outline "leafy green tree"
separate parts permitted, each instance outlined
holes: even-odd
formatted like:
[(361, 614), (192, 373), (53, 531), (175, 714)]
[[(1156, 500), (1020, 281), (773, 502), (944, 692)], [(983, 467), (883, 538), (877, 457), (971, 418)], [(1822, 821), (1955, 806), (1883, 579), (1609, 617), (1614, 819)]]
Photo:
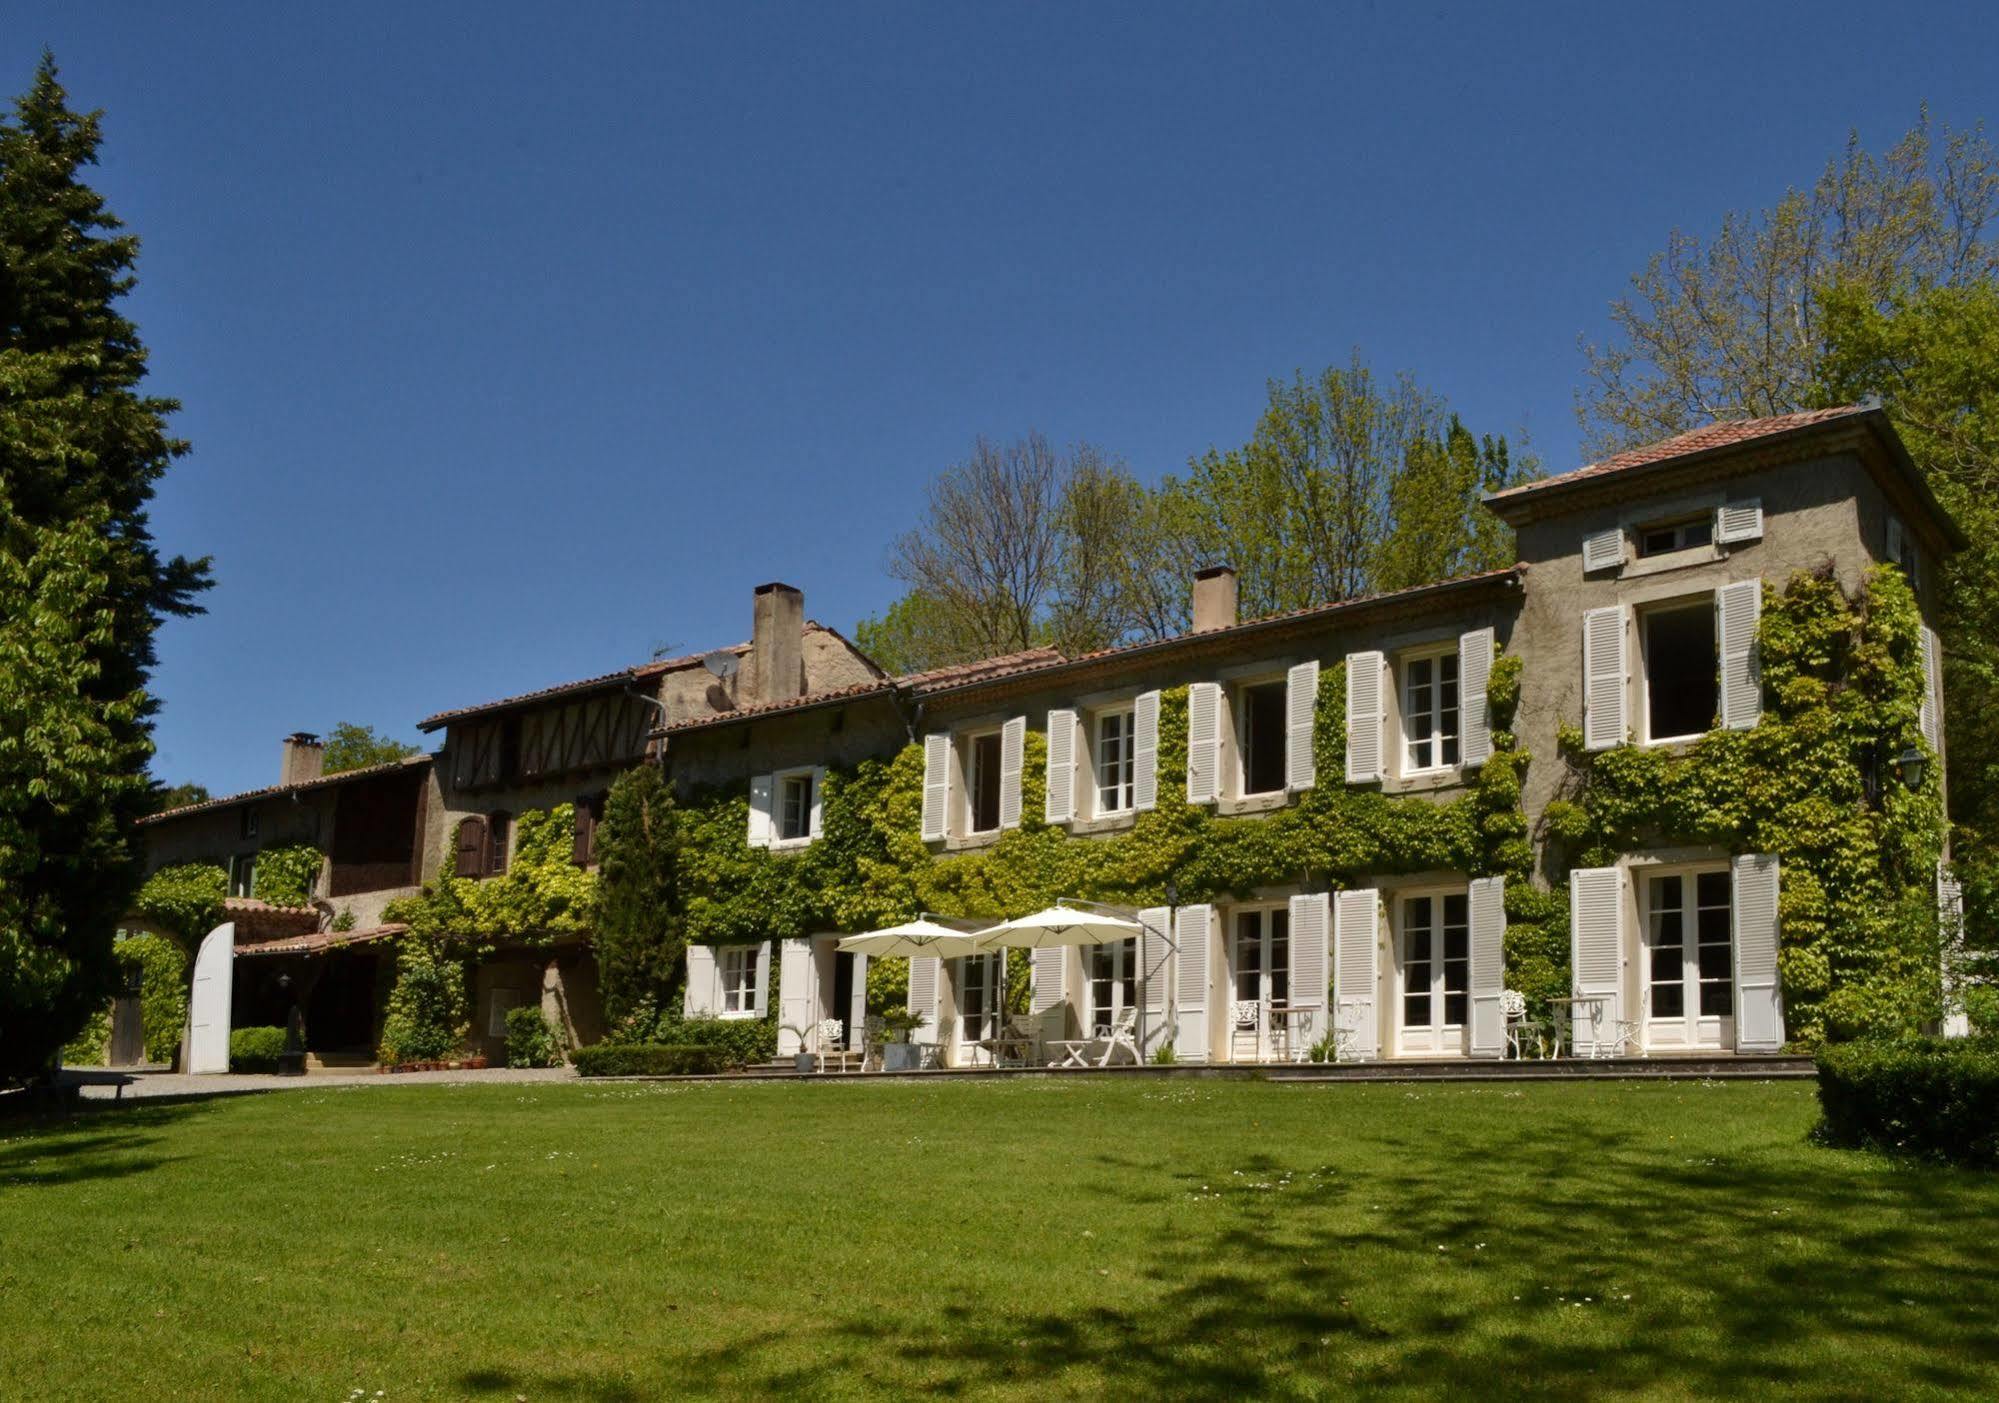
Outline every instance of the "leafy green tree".
[(209, 790), (201, 784), (190, 782), (166, 785), (156, 780), (149, 780), (147, 812), (158, 813), (205, 802), (212, 797)]
[(420, 753), (420, 747), (378, 733), (372, 726), (343, 721), (335, 725), (326, 740), (323, 752), (323, 773), (333, 774), (401, 760)]
[(136, 328), (116, 307), (131, 286), (138, 245), (80, 176), (98, 158), (100, 114), (72, 111), (51, 57), (44, 56), (29, 90), (0, 123), (0, 654), (9, 660), (0, 671), (0, 1080), (41, 1076), (62, 1044), (98, 1009), (114, 984), (113, 934), (140, 878), (132, 824), (153, 806), (146, 769), (155, 702), (144, 690), (155, 659), (154, 634), (163, 616), (198, 612), (193, 599), (208, 583), (207, 560), (162, 559), (149, 533), (147, 507), (170, 462), (188, 447), (166, 429), (175, 401), (140, 394), (147, 358)]
[(594, 940), (607, 1023), (623, 1025), (643, 1010), (667, 1010), (680, 980), (685, 941), (678, 882), (680, 844), (673, 792), (655, 766), (645, 765), (624, 773), (611, 787), (596, 837), (600, 880)]
[(900, 597), (880, 615), (864, 619), (855, 627), (854, 640), (859, 648), (888, 672), (895, 675), (918, 672), (980, 656), (979, 645), (971, 627), (946, 603), (914, 589)]
[(1537, 476), (1532, 458), (1516, 461), (1504, 436), (1475, 438), (1454, 413), (1440, 438), (1421, 438), (1411, 445), (1407, 459), (1389, 487), (1390, 527), (1377, 560), (1374, 583), (1379, 589), (1398, 589), (1510, 564), (1517, 558), (1512, 530), (1481, 505), (1482, 496)]

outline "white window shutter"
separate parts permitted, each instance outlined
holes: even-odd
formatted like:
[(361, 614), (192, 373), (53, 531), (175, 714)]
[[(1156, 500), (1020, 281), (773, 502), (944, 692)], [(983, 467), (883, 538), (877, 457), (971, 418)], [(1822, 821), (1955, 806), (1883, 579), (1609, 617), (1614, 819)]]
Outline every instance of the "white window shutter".
[(1209, 972), (1212, 953), (1214, 909), (1205, 904), (1180, 907), (1176, 924), (1175, 1031), (1176, 1060), (1186, 1062), (1209, 1061)]
[(1506, 1039), (1502, 994), (1505, 986), (1504, 943), (1507, 921), (1504, 906), (1504, 880), (1501, 876), (1473, 880), (1469, 885), (1468, 904), (1470, 950), (1470, 998), (1471, 1020), (1468, 1052), (1471, 1057), (1498, 1058), (1504, 1055)]
[(766, 940), (757, 947), (753, 1011), (757, 1018), (764, 1018), (768, 1012), (768, 996), (772, 943)]
[(1158, 784), (1158, 737), (1160, 693), (1154, 690), (1139, 694), (1135, 701), (1133, 749), (1134, 769), (1134, 810), (1147, 811), (1156, 809)]
[(750, 847), (767, 847), (771, 846), (773, 831), (772, 813), (773, 793), (773, 775), (760, 774), (751, 777), (747, 840)]
[[(1622, 1016), (1623, 904), (1623, 876), (1617, 867), (1572, 870), (1570, 874), (1572, 991), (1576, 997), (1600, 1000), (1599, 1005), (1577, 1005), (1571, 1045), (1578, 1049), (1590, 1047), (1600, 1037), (1608, 1037)], [(1601, 1026), (1596, 1022), (1600, 1008)]]
[(1220, 770), (1222, 697), (1219, 684), (1208, 682), (1191, 683), (1188, 690), (1188, 763), (1187, 785), (1189, 802), (1197, 804), (1215, 802), (1220, 796)]
[(1922, 625), (1920, 639), (1923, 680), (1923, 693), (1919, 718), (1921, 734), (1933, 753), (1941, 754), (1943, 739), (1941, 719), (1941, 656), (1938, 636), (1928, 625)]
[(1030, 949), (1031, 979), (1030, 1012), (1037, 1016), (1044, 1014), (1062, 1004), (1067, 996), (1065, 973), (1068, 950), (1064, 947), (1046, 947)]
[(1311, 1045), (1325, 1036), (1328, 1030), (1326, 1015), (1331, 983), (1330, 954), (1331, 922), (1330, 897), (1325, 893), (1295, 895), (1290, 899), (1289, 960), (1289, 1001), (1293, 1014), (1289, 1040), (1294, 1060), (1304, 1060)]
[(867, 977), (869, 956), (857, 953), (852, 955), (852, 989), (849, 1008), (846, 1012), (846, 1023), (847, 1044), (849, 1048), (857, 1048), (861, 1046), (866, 1027)]
[(1760, 666), (1757, 639), (1760, 616), (1761, 579), (1751, 579), (1726, 586), (1716, 591), (1717, 634), (1720, 656), (1720, 718), (1723, 729), (1753, 729), (1760, 718), (1761, 698)]
[(1145, 1015), (1145, 1045), (1139, 1050), (1145, 1060), (1172, 1035), (1167, 1019), (1171, 1005), (1172, 974), (1170, 929), (1171, 911), (1165, 907), (1142, 908), (1137, 916), (1142, 932), (1134, 946), (1138, 966), (1137, 977)]
[(1351, 783), (1368, 783), (1381, 780), (1384, 770), (1384, 656), (1379, 650), (1347, 654), (1346, 662), (1347, 684), (1346, 707), (1346, 782)]
[(1941, 1031), (1944, 1037), (1969, 1037), (1970, 1025), (1963, 997), (1963, 964), (1965, 953), (1962, 885), (1946, 861), (1939, 860), (1936, 871), (1943, 1015)]
[(1000, 792), (1000, 828), (1018, 828), (1022, 814), (1022, 773), (1024, 762), (1025, 717), (1016, 717), (1007, 721), (1002, 728)]
[(812, 785), (808, 832), (810, 837), (816, 839), (821, 836), (824, 788), (827, 770), (822, 766), (813, 768), (811, 775)]
[(1495, 644), (1495, 631), (1489, 627), (1461, 634), (1459, 643), (1460, 712), (1461, 720), (1461, 764), (1469, 769), (1482, 765), (1491, 755), (1491, 730), (1487, 696)]
[(812, 943), (810, 939), (788, 938), (780, 943), (780, 1023), (777, 1036), (777, 1051), (780, 1056), (789, 1056), (805, 1049), (818, 1021), (814, 1016), (815, 990)]
[(1763, 535), (1763, 515), (1760, 499), (1748, 499), (1743, 501), (1727, 503), (1717, 508), (1715, 534), (1716, 541), (1721, 544), (1738, 544), (1759, 540)]
[(1621, 528), (1611, 528), (1585, 536), (1582, 545), (1583, 571), (1588, 573), (1621, 567), (1624, 557), (1624, 534)]
[(1046, 792), (1044, 810), (1045, 820), (1051, 824), (1068, 823), (1076, 817), (1078, 712), (1068, 709), (1054, 709), (1047, 713)]
[(1334, 1023), (1340, 1060), (1357, 1061), (1375, 1060), (1379, 1054), (1379, 1027), (1376, 1007), (1379, 951), (1380, 901), (1377, 889), (1367, 888), (1338, 892), (1334, 907), (1334, 989), (1336, 1000)]
[(1736, 1042), (1738, 1052), (1778, 1052), (1784, 1044), (1784, 1028), (1778, 970), (1779, 930), (1779, 860), (1774, 854), (1745, 854), (1733, 858), (1733, 943), (1736, 989)]
[(1314, 748), (1314, 721), (1320, 664), (1314, 660), (1296, 665), (1288, 669), (1286, 681), (1286, 789), (1293, 794), (1313, 787), (1316, 775)]
[(939, 1040), (938, 997), (942, 963), (937, 957), (912, 957), (909, 961), (907, 984), (907, 1007), (909, 1012), (922, 1018), (923, 1024), (911, 1032), (911, 1040), (917, 1043), (934, 1044)]
[(940, 841), (946, 837), (947, 830), (952, 754), (951, 738), (948, 732), (926, 734), (924, 741), (924, 786), (921, 823), (921, 836), (925, 842)]
[(1629, 730), (1626, 714), (1628, 689), (1625, 615), (1621, 605), (1585, 611), (1583, 618), (1583, 644), (1585, 675), (1585, 737), (1588, 750), (1603, 750), (1624, 744)]
[(683, 1016), (700, 1017), (714, 1014), (719, 1008), (719, 975), (714, 947), (707, 945), (691, 944), (686, 947), (687, 976), (683, 1002)]

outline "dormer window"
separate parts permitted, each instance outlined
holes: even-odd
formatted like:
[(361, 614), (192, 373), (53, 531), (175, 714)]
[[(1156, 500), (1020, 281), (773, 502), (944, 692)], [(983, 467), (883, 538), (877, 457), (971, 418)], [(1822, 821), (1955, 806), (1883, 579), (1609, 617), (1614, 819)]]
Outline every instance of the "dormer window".
[(1634, 531), (1639, 558), (1648, 558), (1711, 545), (1713, 541), (1714, 527), (1712, 514), (1704, 514), (1677, 521), (1639, 527)]

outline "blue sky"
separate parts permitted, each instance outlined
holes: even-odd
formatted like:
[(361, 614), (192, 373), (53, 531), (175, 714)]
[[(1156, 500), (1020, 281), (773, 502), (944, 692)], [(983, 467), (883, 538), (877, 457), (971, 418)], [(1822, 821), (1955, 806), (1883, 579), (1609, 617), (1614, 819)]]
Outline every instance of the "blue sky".
[(1696, 229), (1811, 180), (1852, 128), (1878, 148), (1911, 126), (1923, 101), (1954, 126), (1989, 117), (1998, 22), (1989, 6), (1759, 5), (1604, 7), (1244, 5), (47, 6), (14, 0), (0, 36), (0, 91), (19, 92), (46, 43), (79, 105), (108, 109), (100, 189), (145, 241), (133, 313), (194, 450), (166, 480), (154, 517), (165, 546), (217, 559), (208, 615), (164, 630), (157, 772), (227, 792), (275, 780), (280, 735), (351, 718), (412, 738), (422, 715), (644, 660), (658, 644), (698, 650), (747, 636), (751, 587), (777, 577), (804, 588), (810, 615), (845, 629), (895, 596), (883, 563), (930, 477), (982, 433), (1098, 442), (1151, 478), (1249, 434), (1270, 378), (1363, 354), (1379, 369), (1410, 369), (1480, 430), (1524, 434), (1551, 469), (1575, 465), (1579, 337), (1603, 334), (1605, 306), (1675, 225)]

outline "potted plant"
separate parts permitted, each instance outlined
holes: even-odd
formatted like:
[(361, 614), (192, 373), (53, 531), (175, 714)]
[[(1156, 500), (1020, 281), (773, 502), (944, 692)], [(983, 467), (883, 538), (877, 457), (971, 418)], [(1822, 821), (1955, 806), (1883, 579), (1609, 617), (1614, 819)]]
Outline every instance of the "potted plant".
[(885, 1037), (883, 1052), (883, 1071), (915, 1070), (921, 1066), (920, 1050), (912, 1039), (914, 1032), (929, 1021), (925, 1015), (904, 1010), (888, 1013), (881, 1018)]

